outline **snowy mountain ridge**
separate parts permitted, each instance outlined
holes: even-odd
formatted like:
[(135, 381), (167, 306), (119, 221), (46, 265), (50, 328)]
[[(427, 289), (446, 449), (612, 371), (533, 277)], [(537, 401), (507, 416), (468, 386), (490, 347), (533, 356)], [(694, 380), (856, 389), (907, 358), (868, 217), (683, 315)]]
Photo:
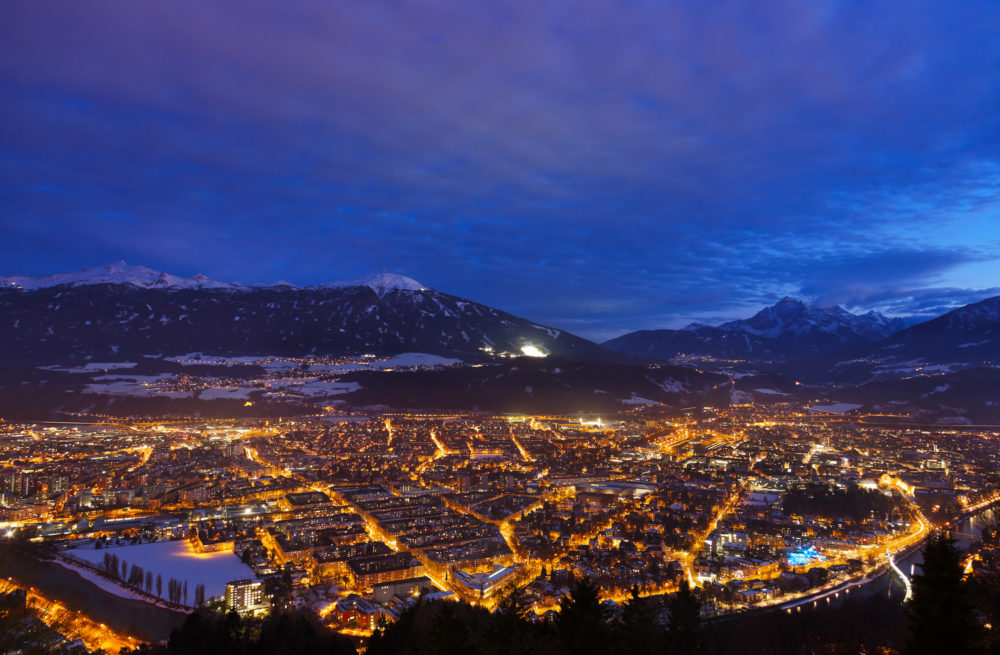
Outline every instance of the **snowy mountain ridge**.
[(355, 280), (305, 287), (284, 284), (248, 286), (218, 282), (203, 276), (182, 278), (124, 264), (35, 279), (17, 276), (0, 278), (0, 359), (59, 362), (70, 359), (206, 352), (229, 357), (265, 353), (287, 356), (319, 354), (332, 356), (391, 355), (407, 352), (420, 352), (467, 361), (485, 361), (508, 356), (549, 356), (592, 361), (619, 361), (622, 357), (584, 339), (463, 298), (430, 289), (410, 277), (384, 272)]
[(729, 321), (717, 326), (694, 323), (680, 330), (645, 330), (627, 334), (604, 343), (606, 347), (632, 355), (668, 360), (681, 355), (709, 356), (768, 361), (792, 359), (876, 342), (904, 328), (903, 319), (886, 317), (874, 311), (856, 315), (838, 306), (823, 309), (786, 296), (774, 305), (764, 308), (750, 318)]
[(128, 284), (147, 289), (240, 289), (241, 285), (216, 281), (201, 274), (190, 277), (181, 277), (140, 266), (132, 266), (121, 262), (118, 264), (88, 268), (76, 272), (52, 274), (36, 278), (16, 275), (0, 276), (0, 287), (19, 289), (29, 291), (58, 286), (84, 286), (102, 284)]
[(246, 285), (215, 280), (202, 274), (186, 277), (177, 276), (136, 265), (129, 265), (122, 261), (117, 264), (88, 268), (70, 273), (60, 273), (37, 277), (14, 275), (0, 276), (0, 288), (9, 288), (27, 291), (66, 285), (77, 287), (104, 284), (127, 284), (146, 289), (180, 290), (185, 289), (221, 289), (242, 291), (266, 288), (339, 288), (368, 286), (380, 297), (393, 290), (422, 291), (429, 289), (412, 278), (384, 271), (353, 280), (339, 281), (327, 284), (302, 287), (283, 281), (272, 285)]
[(891, 319), (875, 311), (857, 315), (851, 313), (838, 306), (827, 308), (812, 306), (787, 296), (774, 305), (765, 308), (750, 318), (726, 322), (717, 327), (725, 331), (736, 331), (770, 339), (785, 337), (799, 337), (813, 330), (833, 334), (845, 331), (861, 336), (873, 338), (883, 338), (903, 328), (905, 323), (899, 318)]

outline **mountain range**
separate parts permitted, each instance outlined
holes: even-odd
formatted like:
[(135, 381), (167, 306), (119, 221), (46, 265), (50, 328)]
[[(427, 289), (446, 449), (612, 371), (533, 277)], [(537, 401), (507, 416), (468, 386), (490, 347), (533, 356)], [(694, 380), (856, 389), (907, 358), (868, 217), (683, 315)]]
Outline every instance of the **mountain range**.
[[(336, 382), (338, 402), (518, 411), (522, 408), (579, 408), (656, 403), (719, 404), (737, 398), (766, 402), (823, 397), (857, 403), (868, 397), (882, 410), (904, 407), (908, 412), (947, 419), (1000, 415), (1000, 406), (984, 400), (956, 409), (977, 381), (993, 379), (993, 366), (1000, 358), (1000, 297), (983, 300), (911, 327), (875, 312), (855, 315), (839, 307), (816, 307), (788, 297), (746, 319), (714, 325), (693, 324), (681, 330), (647, 330), (629, 333), (600, 345), (557, 329), (427, 287), (409, 277), (384, 272), (355, 280), (303, 287), (282, 282), (265, 286), (221, 282), (204, 276), (179, 277), (141, 267), (122, 264), (36, 278), (21, 276), (0, 277), (0, 395), (16, 404), (37, 401), (34, 389), (47, 388), (50, 398), (65, 398), (68, 390), (84, 397), (127, 382), (125, 374), (85, 377), (69, 371), (98, 362), (131, 362), (134, 387), (158, 375), (178, 378), (199, 371), (206, 381), (241, 375), (236, 368), (184, 367), (173, 360), (195, 352), (230, 358), (395, 356), (407, 353), (427, 353), (462, 363), (443, 369), (384, 375), (375, 370), (318, 375), (319, 383)], [(247, 379), (265, 373), (259, 366), (244, 366)], [(87, 404), (78, 398), (72, 412)], [(200, 403), (197, 393), (185, 403)]]
[(422, 352), (475, 361), (505, 355), (531, 355), (602, 361), (622, 358), (585, 339), (523, 319), (475, 302), (433, 290), (408, 277), (384, 272), (353, 281), (306, 287), (281, 283), (269, 286), (248, 286), (215, 281), (203, 276), (182, 278), (140, 267), (118, 265), (38, 278), (11, 276), (0, 278), (0, 358), (46, 364), (95, 358), (178, 355), (199, 352), (221, 355), (389, 355), (407, 352)]
[(679, 330), (662, 329), (632, 332), (603, 343), (606, 348), (636, 356), (662, 360), (673, 360), (682, 356), (694, 356), (758, 361), (784, 361), (853, 348), (881, 340), (904, 328), (901, 318), (890, 319), (877, 312), (855, 315), (839, 307), (820, 308), (786, 297), (774, 305), (763, 309), (749, 319), (730, 321), (717, 326), (694, 324)]

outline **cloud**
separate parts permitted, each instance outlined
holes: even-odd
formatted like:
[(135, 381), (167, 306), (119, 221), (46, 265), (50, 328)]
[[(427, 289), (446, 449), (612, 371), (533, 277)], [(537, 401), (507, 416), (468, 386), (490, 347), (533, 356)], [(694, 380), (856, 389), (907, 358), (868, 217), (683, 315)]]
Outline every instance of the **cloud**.
[(7, 9), (0, 30), (0, 123), (5, 126), (0, 162), (0, 226), (12, 237), (0, 245), (0, 257), (16, 271), (38, 274), (123, 259), (186, 274), (201, 272), (224, 279), (317, 283), (390, 267), (438, 288), (596, 337), (636, 328), (683, 324), (696, 317), (735, 317), (787, 293), (826, 303), (876, 303), (887, 294), (937, 286), (950, 268), (995, 257), (1000, 234), (996, 193), (1000, 179), (1000, 139), (992, 109), (1000, 105), (1000, 11), (994, 3), (913, 2), (901, 13), (897, 3), (720, 3), (498, 2), (292, 3), (179, 1), (154, 5), (113, 0), (92, 6), (73, 2), (20, 3)]
[[(1000, 296), (1000, 287), (977, 289), (943, 288), (894, 289), (883, 292), (877, 296), (865, 298), (865, 306), (874, 307), (886, 314), (908, 317), (908, 322), (913, 323), (933, 318), (964, 305), (978, 302), (987, 298)], [(854, 303), (848, 303), (849, 307)]]

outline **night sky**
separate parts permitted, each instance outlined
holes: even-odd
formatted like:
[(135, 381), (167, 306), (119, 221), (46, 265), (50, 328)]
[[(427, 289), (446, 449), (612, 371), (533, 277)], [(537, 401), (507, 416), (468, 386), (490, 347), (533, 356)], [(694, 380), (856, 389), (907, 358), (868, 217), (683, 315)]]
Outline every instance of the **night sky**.
[(0, 14), (0, 273), (38, 275), (124, 261), (183, 275), (202, 273), (225, 281), (310, 284), (354, 278), (387, 268), (432, 286), (598, 340), (632, 330), (746, 316), (784, 296), (906, 316), (924, 316), (1000, 293), (1000, 3), (968, 0), (873, 2), (614, 2), (608, 1), (364, 2), (6, 0)]

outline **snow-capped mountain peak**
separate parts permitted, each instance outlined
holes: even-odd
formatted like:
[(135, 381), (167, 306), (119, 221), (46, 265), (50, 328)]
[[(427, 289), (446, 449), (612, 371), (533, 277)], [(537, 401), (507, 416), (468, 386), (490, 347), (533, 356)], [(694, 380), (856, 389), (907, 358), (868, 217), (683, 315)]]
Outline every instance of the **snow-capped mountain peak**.
[(826, 308), (811, 305), (788, 296), (772, 305), (764, 308), (749, 318), (725, 322), (715, 327), (698, 324), (692, 324), (680, 330), (649, 330), (627, 334), (605, 343), (607, 347), (640, 357), (654, 357), (667, 360), (682, 354), (691, 354), (772, 360), (833, 351), (884, 339), (904, 327), (900, 318), (890, 319), (876, 312), (856, 315), (838, 306)]
[(875, 311), (870, 311), (865, 314), (853, 314), (839, 306), (826, 308), (810, 305), (786, 296), (779, 302), (760, 311), (748, 319), (727, 322), (718, 327), (728, 331), (742, 332), (767, 338), (796, 337), (815, 331), (834, 334), (846, 332), (870, 338), (883, 338), (903, 327), (901, 319), (890, 319)]
[(344, 287), (367, 286), (374, 290), (379, 297), (383, 297), (387, 293), (394, 290), (417, 291), (429, 290), (430, 289), (412, 278), (402, 275), (383, 271), (383, 272), (370, 275), (350, 281), (341, 281), (322, 286), (333, 287)]
[(143, 288), (156, 289), (240, 289), (240, 285), (216, 281), (202, 274), (186, 278), (172, 275), (141, 266), (129, 265), (123, 262), (117, 264), (87, 268), (76, 272), (52, 274), (36, 278), (16, 275), (0, 276), (0, 288), (15, 288), (25, 290), (32, 290), (65, 285), (74, 286), (84, 286), (102, 284), (128, 284)]

